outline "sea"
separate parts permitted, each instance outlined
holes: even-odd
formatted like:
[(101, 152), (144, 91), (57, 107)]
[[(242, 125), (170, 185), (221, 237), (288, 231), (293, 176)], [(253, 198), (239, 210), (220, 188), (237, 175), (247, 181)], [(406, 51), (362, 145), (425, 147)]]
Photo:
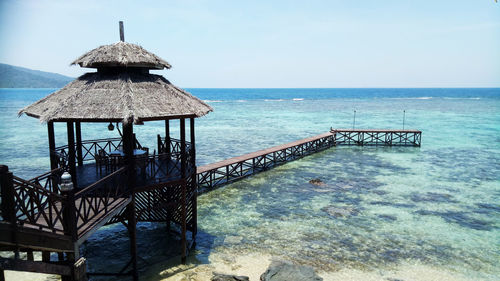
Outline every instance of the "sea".
[[(335, 147), (211, 191), (198, 197), (198, 231), (196, 248), (189, 256), (188, 263), (195, 265), (211, 264), (215, 255), (224, 256), (229, 264), (238, 256), (250, 254), (270, 256), (313, 267), (319, 272), (374, 272), (385, 278), (384, 272), (397, 272), (404, 267), (408, 272), (388, 280), (410, 280), (411, 268), (429, 268), (437, 275), (427, 280), (440, 280), (439, 274), (446, 273), (450, 280), (500, 280), (500, 88), (334, 89), (194, 89), (187, 90), (213, 107), (214, 111), (196, 120), (196, 146), (198, 166), (326, 132), (332, 128), (417, 129), (422, 131), (422, 147)], [(47, 127), (38, 120), (27, 116), (18, 116), (19, 110), (58, 89), (0, 89), (0, 164), (5, 165), (19, 177), (30, 178), (49, 170)], [(87, 258), (89, 271), (118, 271), (129, 259), (128, 237), (124, 227), (118, 224), (104, 227), (82, 245), (82, 255)], [(166, 226), (159, 223), (138, 223), (139, 264), (145, 280), (158, 280), (162, 278), (161, 272), (168, 269), (168, 261), (177, 261), (172, 245), (176, 237), (166, 235)], [(163, 122), (150, 122), (133, 128), (143, 146), (155, 148), (156, 135), (164, 132)], [(116, 130), (109, 132), (105, 123), (82, 124), (83, 140), (119, 136)], [(64, 145), (66, 140), (64, 124), (56, 124), (56, 145)], [(179, 123), (173, 120), (171, 128), (173, 138), (179, 135)], [(309, 183), (310, 179), (320, 179), (325, 185), (316, 186)]]

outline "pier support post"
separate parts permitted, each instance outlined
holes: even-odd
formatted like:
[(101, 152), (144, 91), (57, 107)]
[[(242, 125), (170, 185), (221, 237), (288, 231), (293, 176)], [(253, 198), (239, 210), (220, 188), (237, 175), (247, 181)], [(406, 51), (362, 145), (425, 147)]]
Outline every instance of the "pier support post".
[(15, 193), (13, 185), (13, 174), (9, 171), (8, 166), (0, 165), (0, 177), (1, 205), (2, 216), (4, 220), (9, 222), (15, 224), (16, 220), (14, 194)]
[(187, 245), (186, 240), (186, 203), (187, 205), (186, 198), (186, 166), (187, 162), (186, 155), (186, 148), (185, 119), (181, 117), (180, 121), (180, 125), (181, 155), (181, 171), (182, 185), (181, 210), (181, 262), (184, 263), (186, 262), (186, 249)]
[(138, 275), (137, 252), (137, 246), (136, 227), (135, 204), (135, 196), (132, 196), (132, 200), (128, 207), (127, 208), (128, 224), (127, 226), (129, 234), (130, 242), (131, 263), (132, 267), (132, 272), (133, 280), (136, 281), (138, 280)]
[(169, 154), (171, 153), (171, 150), (170, 145), (171, 147), (170, 132), (169, 119), (166, 119), (165, 122), (165, 146), (166, 150), (165, 152)]
[(83, 164), (82, 144), (81, 131), (81, 123), (78, 121), (76, 121), (75, 124), (76, 142), (76, 151), (78, 166), (82, 166)]
[(51, 170), (57, 168), (57, 161), (55, 153), (54, 155), (55, 149), (55, 140), (54, 129), (54, 125), (53, 121), (49, 121), (47, 124), (48, 133), (49, 151), (50, 162), (51, 166)]
[[(193, 224), (192, 237), (193, 241), (194, 241), (197, 233), (197, 198), (198, 190), (197, 181), (196, 160), (196, 156), (195, 133), (195, 118), (191, 116), (190, 120), (191, 154), (192, 166), (195, 171), (191, 171), (192, 175), (191, 182), (192, 192), (194, 192), (192, 199), (193, 201), (193, 209), (192, 213), (193, 217)], [(195, 241), (193, 244), (194, 245)]]
[(74, 129), (73, 122), (67, 122), (67, 127), (68, 149), (68, 162), (70, 173), (71, 174), (74, 187), (78, 187), (77, 182), (76, 168), (75, 157), (76, 159), (75, 152), (75, 148)]

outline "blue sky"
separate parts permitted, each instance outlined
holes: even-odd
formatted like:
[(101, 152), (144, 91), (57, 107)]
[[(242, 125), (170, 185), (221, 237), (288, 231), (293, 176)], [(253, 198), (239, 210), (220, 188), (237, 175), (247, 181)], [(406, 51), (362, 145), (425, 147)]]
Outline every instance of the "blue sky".
[(75, 77), (91, 70), (69, 65), (78, 56), (98, 46), (119, 41), (118, 20), (125, 21), (125, 40), (142, 46), (163, 58), (173, 65), (172, 69), (158, 72), (180, 87), (450, 87), (500, 87), (500, 4), (492, 0), (456, 0), (334, 1), (124, 1), (44, 1), (24, 1), (0, 0), (0, 62), (41, 70), (55, 72)]

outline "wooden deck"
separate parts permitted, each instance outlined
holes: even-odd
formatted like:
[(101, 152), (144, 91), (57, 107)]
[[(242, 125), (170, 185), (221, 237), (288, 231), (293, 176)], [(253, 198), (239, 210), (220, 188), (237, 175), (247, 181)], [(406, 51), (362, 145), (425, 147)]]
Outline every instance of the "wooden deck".
[[(131, 200), (131, 197), (121, 198), (117, 198), (109, 200), (108, 204), (104, 205), (104, 198), (95, 197), (86, 199), (97, 203), (93, 208), (88, 208), (85, 215), (92, 218), (87, 221), (83, 220), (81, 216), (77, 216), (77, 238), (82, 242), (89, 236), (116, 214), (125, 208)], [(27, 228), (36, 229), (43, 231), (47, 231), (48, 227), (46, 218), (51, 217), (56, 217), (62, 210), (61, 201), (55, 204), (55, 208), (46, 208), (38, 219), (36, 224), (23, 224), (23, 227)], [(57, 221), (54, 227), (55, 231), (50, 232), (59, 235), (64, 235), (62, 221)], [(83, 204), (82, 199), (80, 198), (75, 200), (75, 205), (79, 206)], [(98, 212), (106, 208), (107, 208), (107, 212)], [(45, 225), (46, 227), (40, 227), (40, 225)]]
[(307, 138), (284, 144), (261, 150), (239, 156), (231, 158), (210, 164), (202, 166), (197, 168), (197, 173), (204, 173), (204, 172), (222, 167), (236, 163), (249, 160), (263, 155), (269, 154), (302, 145), (303, 144), (312, 142), (326, 138), (331, 137), (332, 133), (328, 132), (323, 134)]
[(197, 169), (197, 176), (200, 192), (204, 192), (219, 186), (236, 181), (251, 175), (267, 170), (271, 168), (323, 150), (338, 145), (355, 145), (359, 146), (368, 145), (395, 146), (420, 146), (421, 136), (421, 131), (415, 130), (370, 129), (332, 129), (331, 131), (318, 135), (246, 154), (199, 167)]
[(200, 192), (204, 192), (224, 184), (230, 183), (254, 174), (305, 156), (334, 146), (334, 140), (332, 132), (328, 132), (319, 135), (276, 146), (270, 148), (231, 158), (197, 168), (197, 173), (198, 185)]
[(331, 131), (334, 135), (336, 145), (346, 145), (369, 146), (410, 146), (419, 147), (421, 144), (421, 131), (415, 130), (369, 129), (332, 129)]

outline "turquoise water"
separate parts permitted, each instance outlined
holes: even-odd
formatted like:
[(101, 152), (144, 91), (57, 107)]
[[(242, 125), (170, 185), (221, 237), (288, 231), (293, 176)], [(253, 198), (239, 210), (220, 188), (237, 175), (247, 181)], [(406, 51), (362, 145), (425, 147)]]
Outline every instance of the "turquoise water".
[[(493, 280), (500, 275), (500, 107), (500, 89), (189, 89), (193, 94), (209, 102), (215, 111), (196, 121), (198, 166), (324, 132), (331, 128), (350, 128), (353, 124), (353, 111), (356, 110), (356, 128), (403, 128), (403, 109), (406, 113), (405, 128), (423, 130), (421, 148), (340, 147), (334, 148), (210, 192), (199, 197), (199, 231), (196, 253), (191, 256), (191, 262), (206, 263), (210, 253), (228, 251), (239, 254), (256, 252), (285, 257), (298, 263), (313, 265), (317, 270), (334, 271), (347, 268), (366, 270), (396, 267), (401, 264), (419, 263), (466, 275), (472, 280)], [(46, 126), (29, 117), (17, 117), (18, 110), (51, 92), (47, 89), (25, 90), (0, 90), (0, 163), (8, 165), (15, 174), (28, 178), (49, 169)], [(103, 228), (84, 245), (83, 251), (93, 271), (118, 267), (127, 261), (128, 239), (123, 227), (117, 225)], [(145, 269), (171, 255), (163, 224), (139, 224), (141, 266)], [(163, 132), (162, 121), (134, 127), (140, 142), (153, 148), (156, 134)], [(105, 124), (83, 124), (83, 139), (115, 136), (116, 132), (108, 132)], [(56, 143), (65, 144), (64, 125), (56, 126)], [(327, 185), (318, 187), (307, 183), (312, 178), (319, 178)], [(173, 122), (173, 134), (178, 134), (177, 123)]]

